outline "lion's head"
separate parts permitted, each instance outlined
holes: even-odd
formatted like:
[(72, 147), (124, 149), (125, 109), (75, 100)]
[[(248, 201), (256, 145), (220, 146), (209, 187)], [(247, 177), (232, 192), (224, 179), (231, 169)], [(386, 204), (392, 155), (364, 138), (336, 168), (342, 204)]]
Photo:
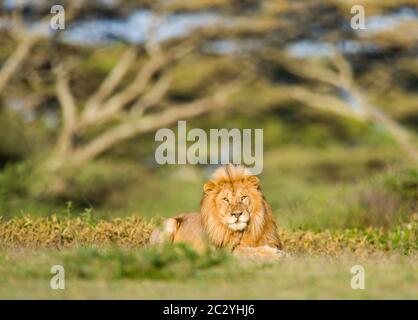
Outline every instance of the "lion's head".
[(216, 170), (211, 179), (204, 186), (204, 193), (201, 205), (202, 222), (205, 229), (214, 244), (221, 247), (229, 245), (233, 242), (246, 241), (249, 246), (268, 245), (278, 246), (278, 240), (276, 228), (271, 210), (266, 201), (259, 185), (259, 179), (255, 176), (250, 175), (243, 166), (239, 166), (227, 165)]

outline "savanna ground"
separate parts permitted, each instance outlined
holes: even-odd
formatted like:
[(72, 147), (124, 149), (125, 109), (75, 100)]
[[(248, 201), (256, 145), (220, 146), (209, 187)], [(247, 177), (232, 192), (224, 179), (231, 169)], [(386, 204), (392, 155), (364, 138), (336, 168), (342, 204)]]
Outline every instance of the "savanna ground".
[[(338, 148), (309, 151), (290, 148), (280, 158), (277, 153), (269, 154), (265, 161), (265, 174), (261, 176), (263, 189), (275, 212), (284, 249), (291, 255), (277, 262), (238, 261), (224, 252), (209, 252), (201, 256), (184, 246), (152, 248), (146, 246), (147, 240), (154, 225), (158, 224), (162, 217), (197, 208), (205, 175), (199, 175), (194, 168), (182, 169), (180, 179), (177, 168), (167, 169), (157, 182), (158, 172), (153, 174), (154, 179), (141, 178), (146, 188), (127, 190), (121, 187), (119, 197), (132, 203), (125, 203), (125, 214), (118, 210), (118, 195), (113, 194), (107, 208), (81, 210), (76, 204), (69, 202), (65, 208), (55, 208), (52, 215), (44, 215), (42, 202), (32, 204), (15, 216), (4, 217), (0, 221), (0, 260), (0, 298), (69, 298), (212, 299), (345, 298), (349, 299), (364, 298), (418, 298), (418, 217), (416, 213), (417, 171), (403, 164), (401, 159), (394, 155), (392, 163), (380, 164), (378, 158), (385, 152), (384, 148), (371, 151), (365, 148), (346, 150)], [(54, 290), (50, 289), (51, 267), (56, 264), (65, 266), (66, 290)], [(352, 290), (350, 268), (355, 265), (363, 265), (366, 273), (366, 289)], [(365, 171), (375, 170), (372, 176), (362, 177)], [(135, 178), (140, 179), (145, 172), (137, 172)]]

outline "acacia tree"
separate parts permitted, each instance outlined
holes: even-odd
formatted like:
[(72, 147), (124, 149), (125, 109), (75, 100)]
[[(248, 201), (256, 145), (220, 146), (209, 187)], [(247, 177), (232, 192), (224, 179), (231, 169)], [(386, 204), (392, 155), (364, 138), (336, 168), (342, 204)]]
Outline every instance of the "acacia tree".
[[(268, 6), (261, 16), (292, 16), (291, 27), (287, 23), (271, 28), (277, 32), (285, 33), (284, 37), (272, 36), (257, 55), (260, 60), (286, 71), (298, 78), (299, 84), (275, 85), (270, 89), (283, 91), (280, 100), (284, 97), (298, 102), (303, 106), (313, 108), (321, 112), (327, 112), (338, 116), (351, 118), (357, 121), (376, 124), (385, 130), (399, 146), (401, 151), (414, 165), (418, 162), (418, 138), (413, 130), (408, 129), (391, 115), (396, 113), (397, 105), (393, 105), (385, 110), (375, 102), (379, 97), (397, 89), (410, 99), (416, 99), (402, 85), (400, 79), (406, 82), (405, 78), (416, 78), (416, 57), (418, 53), (418, 23), (416, 19), (402, 19), (390, 26), (372, 32), (368, 30), (356, 31), (344, 26), (349, 26), (351, 7), (355, 4), (361, 4), (366, 10), (366, 20), (375, 15), (392, 14), (401, 8), (410, 8), (411, 12), (417, 12), (408, 0), (400, 0), (391, 2), (349, 1), (330, 1), (327, 6), (311, 0), (304, 3), (287, 4), (276, 11), (270, 9), (274, 6)], [(329, 52), (320, 58), (316, 57), (295, 58), (283, 49), (283, 44), (293, 43), (301, 38), (302, 33), (302, 40), (308, 40), (314, 43), (326, 44)], [(372, 48), (371, 51), (343, 53), (340, 48), (345, 41), (361, 48)], [(373, 79), (367, 84), (361, 82), (360, 77)], [(280, 1), (273, 1), (269, 4), (276, 4)]]
[[(389, 132), (413, 161), (418, 160), (415, 136), (372, 103), (374, 92), (361, 87), (350, 62), (338, 50), (322, 64), (315, 61), (295, 59), (289, 56), (285, 46), (301, 39), (318, 39), (315, 29), (323, 30), (320, 39), (332, 43), (342, 39), (360, 41), (379, 41), (380, 45), (396, 45), (399, 51), (414, 52), (414, 33), (404, 33), (405, 26), (388, 34), (379, 34), (373, 38), (360, 38), (355, 34), (336, 28), (349, 18), (350, 8), (339, 0), (331, 0), (326, 3), (315, 1), (300, 2), (277, 0), (247, 2), (208, 0), (203, 3), (192, 1), (142, 1), (116, 2), (115, 6), (105, 12), (106, 15), (117, 15), (126, 6), (144, 5), (160, 15), (148, 32), (145, 43), (138, 45), (128, 44), (118, 60), (93, 88), (88, 88), (87, 97), (80, 97), (76, 89), (79, 75), (85, 72), (79, 68), (79, 57), (65, 54), (56, 50), (60, 45), (59, 37), (47, 37), (42, 33), (29, 32), (18, 11), (14, 10), (10, 17), (13, 27), (7, 30), (16, 43), (14, 50), (0, 68), (0, 94), (4, 93), (25, 62), (31, 62), (31, 53), (38, 44), (53, 50), (47, 57), (51, 63), (53, 95), (61, 120), (53, 150), (40, 162), (40, 171), (51, 173), (54, 178), (59, 177), (64, 170), (80, 168), (125, 140), (136, 137), (174, 123), (178, 120), (194, 117), (239, 105), (230, 101), (230, 97), (248, 91), (240, 90), (254, 79), (263, 80), (269, 88), (294, 101), (298, 101), (301, 105), (337, 115), (380, 124)], [(207, 41), (230, 41), (237, 44), (252, 44), (249, 49), (240, 49), (243, 54), (230, 57), (230, 64), (241, 70), (230, 77), (214, 77), (205, 80), (205, 90), (189, 95), (190, 99), (182, 102), (172, 97), (170, 93), (174, 85), (171, 70), (181, 64), (186, 70), (188, 58), (194, 55), (203, 55), (202, 49)], [(208, 10), (216, 10), (226, 16), (227, 24), (202, 28), (173, 41), (158, 42), (155, 35), (159, 20), (173, 12)], [(65, 1), (67, 26), (71, 20), (77, 20), (92, 12), (98, 12), (99, 17), (104, 10), (97, 1), (80, 1)], [(300, 81), (297, 85), (277, 85), (262, 68), (266, 61), (270, 70), (277, 66), (298, 77)], [(382, 11), (395, 6), (394, 2), (367, 4), (373, 11)], [(40, 25), (48, 25), (49, 18), (41, 18), (49, 12), (47, 4), (38, 14)], [(44, 96), (37, 87), (30, 94), (40, 95), (40, 100), (32, 99), (41, 106)], [(75, 50), (75, 46), (66, 43), (65, 53)], [(252, 99), (257, 103), (261, 93), (256, 92)], [(331, 89), (325, 92), (321, 89), (324, 85)], [(273, 77), (283, 77), (280, 73), (275, 73)], [(86, 54), (94, 55), (94, 48)]]
[[(170, 88), (170, 77), (166, 69), (170, 64), (184, 57), (192, 48), (183, 43), (163, 50), (159, 46), (147, 50), (148, 58), (137, 71), (133, 81), (121, 90), (115, 91), (121, 84), (127, 72), (135, 63), (137, 57), (136, 48), (128, 48), (96, 91), (92, 93), (85, 104), (79, 108), (69, 85), (68, 75), (63, 66), (59, 66), (56, 71), (56, 94), (62, 108), (63, 125), (61, 129), (53, 157), (47, 161), (54, 171), (66, 163), (71, 166), (78, 167), (92, 160), (119, 142), (172, 124), (179, 120), (195, 117), (205, 113), (215, 111), (228, 105), (228, 97), (247, 83), (250, 77), (243, 74), (225, 84), (214, 85), (207, 95), (195, 99), (186, 103), (177, 103), (165, 99), (167, 93)], [(104, 125), (106, 129), (82, 144), (77, 144), (77, 138), (86, 131)], [(151, 109), (156, 106), (160, 106), (156, 112)]]
[[(58, 57), (51, 58), (55, 95), (60, 107), (61, 124), (53, 150), (46, 157), (42, 157), (37, 172), (46, 177), (49, 192), (59, 194), (65, 187), (62, 174), (65, 171), (73, 172), (119, 143), (126, 140), (172, 124), (180, 120), (195, 117), (230, 106), (228, 98), (249, 83), (253, 77), (248, 61), (242, 64), (242, 70), (224, 81), (209, 79), (205, 90), (185, 103), (171, 98), (168, 94), (173, 84), (170, 75), (170, 70), (193, 54), (198, 54), (200, 44), (203, 39), (203, 28), (190, 33), (183, 37), (162, 43), (156, 40), (156, 33), (167, 12), (161, 12), (154, 19), (147, 33), (145, 41), (142, 45), (128, 44), (115, 64), (87, 98), (80, 99), (73, 93), (72, 86), (78, 80), (71, 77), (74, 70), (80, 72), (77, 61), (72, 57)], [(6, 61), (0, 70), (0, 93), (17, 73), (24, 61), (30, 59), (30, 52), (39, 41), (49, 42), (50, 47), (56, 47), (57, 37), (46, 38), (43, 32), (30, 32), (21, 21), (21, 17), (16, 13), (12, 19), (19, 28), (13, 29), (18, 43), (15, 50)], [(82, 7), (78, 6), (71, 10), (67, 17), (75, 17), (82, 11)], [(40, 20), (39, 29), (47, 27), (49, 20), (49, 16)]]
[(277, 52), (268, 51), (265, 55), (274, 60), (290, 72), (302, 78), (320, 85), (323, 84), (337, 90), (338, 95), (332, 92), (328, 93), (324, 93), (319, 90), (312, 89), (307, 86), (287, 86), (286, 91), (288, 96), (306, 106), (325, 112), (330, 112), (337, 115), (354, 119), (358, 121), (375, 123), (385, 128), (407, 157), (414, 162), (418, 162), (417, 138), (414, 134), (405, 128), (398, 122), (392, 118), (379, 108), (371, 103), (367, 91), (360, 87), (354, 78), (352, 67), (345, 57), (336, 48), (329, 59), (329, 65), (314, 63), (307, 61), (303, 64), (296, 60)]

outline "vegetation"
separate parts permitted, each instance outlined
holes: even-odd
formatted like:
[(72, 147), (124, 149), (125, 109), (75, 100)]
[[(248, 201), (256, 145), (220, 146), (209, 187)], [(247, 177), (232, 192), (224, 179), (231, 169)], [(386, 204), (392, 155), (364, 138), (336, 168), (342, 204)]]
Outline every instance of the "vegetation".
[[(185, 246), (144, 247), (142, 242), (149, 230), (149, 224), (139, 224), (137, 219), (119, 219), (112, 222), (92, 221), (91, 217), (86, 216), (81, 219), (56, 218), (42, 219), (18, 218), (1, 223), (0, 278), (2, 282), (1, 297), (25, 297), (25, 290), (30, 290), (32, 298), (76, 297), (91, 298), (196, 298), (341, 298), (416, 298), (416, 289), (418, 217), (414, 216), (410, 222), (389, 231), (373, 228), (365, 230), (349, 229), (341, 231), (324, 231), (320, 232), (280, 230), (281, 241), (290, 255), (277, 262), (237, 261), (223, 251), (210, 251), (200, 255)], [(350, 268), (358, 263), (366, 267), (367, 273), (367, 291), (359, 292), (350, 289)], [(50, 267), (57, 264), (65, 266), (67, 290), (60, 292), (55, 292), (47, 287), (51, 277)], [(57, 237), (57, 230), (63, 230), (64, 239)], [(306, 290), (297, 291), (299, 285), (306, 286)], [(195, 292), (204, 285), (207, 290)], [(100, 294), (94, 291), (100, 287)], [(142, 281), (136, 285), (134, 281)]]
[[(17, 249), (51, 249), (58, 250), (91, 247), (93, 251), (97, 253), (99, 249), (111, 246), (126, 249), (141, 249), (146, 246), (153, 225), (136, 218), (117, 218), (111, 221), (96, 220), (86, 213), (83, 217), (73, 218), (52, 216), (47, 218), (32, 218), (28, 216), (0, 222), (0, 245), (2, 250)], [(387, 252), (396, 252), (408, 255), (415, 254), (418, 247), (417, 237), (418, 233), (418, 215), (413, 215), (411, 220), (390, 230), (379, 228), (332, 230), (316, 231), (305, 231), (301, 230), (293, 231), (280, 228), (280, 236), (283, 246), (290, 255), (299, 255), (340, 256), (348, 253), (359, 254), (376, 251)], [(154, 253), (155, 255), (174, 254), (176, 249), (171, 252), (166, 247), (163, 252)], [(180, 246), (182, 254), (188, 253), (194, 257), (196, 255), (184, 247)], [(180, 253), (179, 260), (184, 257)], [(127, 255), (132, 253), (127, 250)]]
[[(66, 30), (41, 32), (49, 23), (52, 0), (18, 3), (11, 1), (0, 5), (0, 277), (0, 297), (97, 298), (359, 298), (417, 298), (418, 162), (418, 58), (418, 13), (415, 0), (367, 1), (214, 0), (196, 1), (94, 1), (58, 1), (66, 8)], [(157, 165), (154, 159), (156, 129), (175, 127), (178, 120), (187, 120), (187, 128), (263, 129), (264, 169), (260, 177), (262, 188), (275, 213), (283, 246), (290, 256), (276, 263), (237, 261), (224, 252), (213, 251), (200, 255), (183, 246), (150, 248), (145, 245), (152, 229), (165, 217), (198, 209), (203, 185), (215, 167), (211, 165)], [(49, 289), (50, 269), (53, 264), (65, 264), (68, 289), (59, 292)], [(349, 269), (357, 263), (366, 268), (366, 290), (351, 290)], [(367, 30), (353, 30), (349, 26), (354, 3), (365, 7)]]

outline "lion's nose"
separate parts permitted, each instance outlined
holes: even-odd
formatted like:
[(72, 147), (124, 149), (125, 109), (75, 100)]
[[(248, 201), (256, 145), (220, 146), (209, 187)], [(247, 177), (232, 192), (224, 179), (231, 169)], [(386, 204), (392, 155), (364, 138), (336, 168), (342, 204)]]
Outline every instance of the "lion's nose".
[(231, 215), (237, 218), (238, 218), (242, 215), (242, 211), (237, 211), (239, 212), (232, 212)]

